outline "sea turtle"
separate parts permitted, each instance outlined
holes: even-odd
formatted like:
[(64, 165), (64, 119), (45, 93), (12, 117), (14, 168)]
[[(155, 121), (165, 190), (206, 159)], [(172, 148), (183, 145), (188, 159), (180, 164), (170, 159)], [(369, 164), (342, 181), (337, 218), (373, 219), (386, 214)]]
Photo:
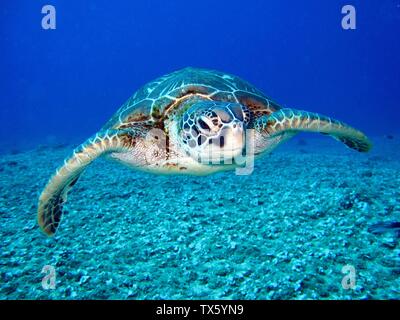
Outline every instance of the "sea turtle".
[[(140, 89), (130, 97), (100, 131), (73, 151), (71, 155), (50, 179), (40, 197), (38, 207), (38, 222), (42, 230), (49, 235), (54, 235), (61, 220), (63, 206), (68, 192), (88, 165), (101, 155), (128, 165), (134, 168), (155, 173), (208, 174), (237, 167), (242, 165), (237, 159), (250, 156), (250, 152), (256, 156), (267, 153), (284, 141), (301, 131), (318, 132), (329, 135), (355, 150), (366, 153), (371, 147), (371, 143), (363, 133), (337, 120), (314, 113), (281, 107), (249, 83), (235, 76), (217, 71), (194, 68), (185, 68), (154, 80)], [(246, 147), (251, 144), (252, 150)]]

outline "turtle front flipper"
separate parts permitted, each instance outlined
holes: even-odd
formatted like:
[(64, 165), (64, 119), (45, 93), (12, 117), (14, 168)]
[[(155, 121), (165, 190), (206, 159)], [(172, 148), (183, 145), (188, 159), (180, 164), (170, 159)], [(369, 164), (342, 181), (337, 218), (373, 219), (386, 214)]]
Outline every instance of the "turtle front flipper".
[(285, 133), (294, 134), (301, 131), (310, 132), (318, 132), (323, 134), (327, 134), (340, 141), (350, 148), (351, 148), (360, 152), (366, 152), (370, 150), (372, 145), (368, 138), (361, 132), (340, 121), (315, 113), (285, 108), (286, 109), (281, 109), (269, 115), (265, 115), (255, 120), (254, 125), (254, 129), (265, 139), (276, 137), (285, 134)]
[(56, 173), (52, 176), (39, 198), (38, 209), (38, 222), (42, 230), (49, 236), (53, 235), (56, 231), (62, 216), (63, 205), (66, 201), (68, 192), (77, 181), (80, 175), (88, 165), (101, 155), (112, 152), (122, 152), (127, 150), (135, 144), (135, 138), (130, 131), (116, 130), (108, 130), (100, 133), (91, 138), (74, 150), (72, 155), (64, 161), (64, 165), (57, 169)]

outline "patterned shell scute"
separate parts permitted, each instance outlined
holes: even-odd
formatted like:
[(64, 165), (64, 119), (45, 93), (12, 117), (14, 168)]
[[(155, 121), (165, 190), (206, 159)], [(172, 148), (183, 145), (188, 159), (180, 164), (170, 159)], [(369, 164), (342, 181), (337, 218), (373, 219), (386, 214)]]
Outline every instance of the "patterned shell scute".
[(163, 119), (166, 115), (169, 106), (182, 97), (192, 94), (198, 94), (203, 95), (212, 100), (238, 102), (245, 104), (254, 109), (275, 110), (280, 108), (275, 104), (262, 93), (249, 83), (235, 76), (212, 70), (192, 68), (185, 68), (159, 78), (147, 84), (132, 95), (106, 124), (102, 129), (116, 128), (120, 128), (133, 123), (146, 123), (151, 124)]

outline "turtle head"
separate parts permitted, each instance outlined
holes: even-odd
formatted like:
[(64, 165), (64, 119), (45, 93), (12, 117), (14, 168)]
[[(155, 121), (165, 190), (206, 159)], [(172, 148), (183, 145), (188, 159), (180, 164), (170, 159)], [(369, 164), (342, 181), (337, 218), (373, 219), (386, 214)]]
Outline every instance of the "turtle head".
[(211, 101), (198, 101), (190, 106), (182, 116), (179, 125), (179, 138), (184, 149), (191, 157), (201, 163), (207, 163), (220, 164), (224, 162), (231, 163), (236, 156), (241, 155), (245, 146), (245, 133), (249, 118), (249, 110), (244, 106), (238, 103), (234, 103)]

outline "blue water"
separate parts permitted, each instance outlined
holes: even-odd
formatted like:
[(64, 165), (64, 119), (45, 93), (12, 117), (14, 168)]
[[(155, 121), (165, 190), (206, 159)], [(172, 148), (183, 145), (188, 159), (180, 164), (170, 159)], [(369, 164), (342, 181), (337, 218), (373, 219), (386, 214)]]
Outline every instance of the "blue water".
[(0, 71), (0, 115), (3, 120), (0, 129), (0, 139), (5, 144), (33, 145), (46, 142), (49, 137), (68, 140), (75, 137), (86, 137), (97, 131), (138, 87), (159, 76), (186, 66), (204, 67), (225, 71), (245, 78), (283, 105), (322, 112), (348, 122), (370, 134), (384, 134), (398, 132), (400, 86), (400, 43), (398, 36), (400, 25), (400, 2), (396, 0), (372, 1), (351, 1), (356, 9), (356, 30), (343, 30), (341, 25), (343, 1), (232, 1), (204, 1), (191, 3), (187, 1), (55, 1), (50, 2), (56, 9), (56, 30), (42, 30), (41, 25), (43, 3), (39, 1), (2, 1), (0, 8)]
[[(400, 218), (399, 186), (400, 48), (400, 0), (364, 1), (293, 1), (289, 0), (171, 1), (36, 1), (0, 1), (0, 217), (2, 250), (0, 264), (0, 299), (72, 298), (165, 299), (217, 298), (228, 299), (398, 299), (400, 261), (398, 225)], [(341, 120), (366, 133), (376, 145), (370, 154), (358, 154), (328, 139), (304, 135), (257, 164), (254, 174), (243, 179), (223, 173), (207, 178), (170, 178), (138, 173), (101, 160), (88, 170), (71, 193), (68, 216), (55, 242), (40, 233), (36, 221), (37, 200), (48, 179), (74, 147), (99, 130), (123, 103), (141, 86), (157, 77), (188, 66), (220, 70), (247, 80), (282, 106), (318, 112)], [(341, 287), (341, 267), (347, 264), (354, 265), (360, 276), (356, 289), (348, 291)], [(44, 291), (40, 284), (43, 265), (54, 265), (58, 273), (57, 290)], [(52, 4), (56, 10), (56, 30), (44, 30), (41, 25), (44, 4)], [(356, 10), (356, 30), (342, 29), (342, 6), (352, 4)]]

